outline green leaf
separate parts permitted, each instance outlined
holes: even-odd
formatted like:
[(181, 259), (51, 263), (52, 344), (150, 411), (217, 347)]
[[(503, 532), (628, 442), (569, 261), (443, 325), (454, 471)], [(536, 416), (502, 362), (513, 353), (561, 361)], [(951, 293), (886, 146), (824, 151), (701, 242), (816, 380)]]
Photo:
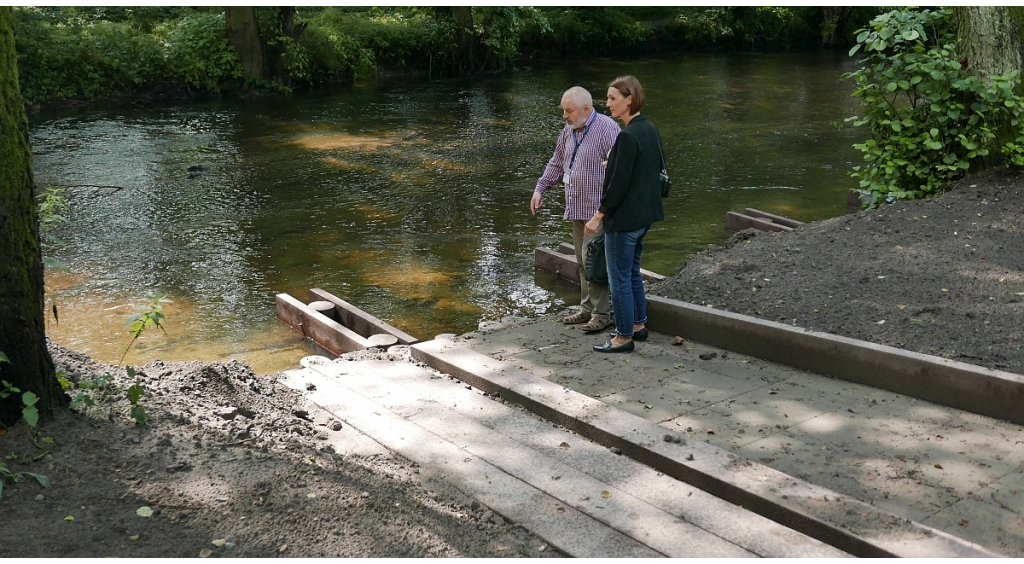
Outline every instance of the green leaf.
[(80, 392), (69, 404), (69, 409), (77, 410), (80, 406), (91, 407), (95, 405), (94, 401), (89, 394), (84, 392)]
[(134, 405), (131, 409), (130, 414), (135, 423), (140, 426), (145, 424), (147, 420), (147, 413), (145, 409), (142, 405)]
[(10, 361), (6, 354), (1, 351), (0, 352), (0, 362), (6, 362), (10, 363)]
[(39, 419), (39, 414), (38, 409), (34, 406), (27, 406), (22, 409), (22, 415), (28, 425), (33, 428), (37, 426)]
[(33, 478), (44, 488), (51, 488), (51, 481), (49, 477), (45, 475), (31, 472), (24, 472), (22, 473)]
[(132, 404), (137, 404), (144, 393), (144, 387), (140, 384), (137, 383), (128, 388), (127, 392), (130, 400)]

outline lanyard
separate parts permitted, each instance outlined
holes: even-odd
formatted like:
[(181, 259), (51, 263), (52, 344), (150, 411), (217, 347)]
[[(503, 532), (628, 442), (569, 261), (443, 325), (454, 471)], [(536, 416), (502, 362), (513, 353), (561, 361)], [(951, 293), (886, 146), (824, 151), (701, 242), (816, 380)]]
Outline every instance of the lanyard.
[(575, 146), (573, 151), (568, 169), (571, 171), (573, 165), (578, 151), (584, 140), (590, 126), (596, 117), (596, 110), (587, 122), (579, 139), (576, 138), (575, 130), (571, 133), (572, 137), (575, 142)]

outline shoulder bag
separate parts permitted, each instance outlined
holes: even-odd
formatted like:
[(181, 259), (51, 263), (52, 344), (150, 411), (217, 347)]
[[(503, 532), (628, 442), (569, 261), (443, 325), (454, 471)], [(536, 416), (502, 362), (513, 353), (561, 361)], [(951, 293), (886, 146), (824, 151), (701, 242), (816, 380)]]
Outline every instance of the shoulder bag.
[(609, 283), (607, 266), (605, 254), (604, 233), (591, 239), (587, 245), (587, 256), (585, 262), (584, 275), (586, 280), (592, 282), (606, 285)]
[(661, 149), (661, 169), (659, 175), (659, 184), (662, 198), (667, 198), (672, 187), (672, 181), (667, 172), (663, 148), (659, 135), (659, 145)]

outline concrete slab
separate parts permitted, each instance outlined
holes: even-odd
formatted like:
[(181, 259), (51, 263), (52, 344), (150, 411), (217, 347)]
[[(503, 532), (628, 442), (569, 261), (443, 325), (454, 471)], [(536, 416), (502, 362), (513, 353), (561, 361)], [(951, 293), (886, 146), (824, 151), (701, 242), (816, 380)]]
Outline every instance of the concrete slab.
[[(389, 390), (405, 387), (419, 403), (438, 405), (453, 409), (479, 423), (568, 467), (576, 469), (596, 479), (713, 534), (726, 539), (758, 555), (768, 557), (843, 557), (845, 553), (685, 484), (564, 430), (554, 428), (550, 423), (517, 409), (512, 409), (454, 380), (423, 377), (419, 370), (411, 370), (389, 363), (360, 363), (370, 374), (355, 377), (382, 380), (381, 384)], [(564, 475), (558, 483), (567, 483)], [(700, 550), (687, 554), (695, 556)]]
[[(700, 360), (699, 355), (718, 350), (688, 341), (678, 348), (668, 345), (669, 336), (652, 333), (652, 339), (640, 346), (647, 350), (659, 344), (670, 352), (646, 355), (648, 359), (659, 358), (663, 364), (651, 386), (623, 388), (601, 394), (591, 394), (595, 378), (616, 374), (616, 367), (597, 373), (567, 367), (555, 375), (569, 374), (573, 377), (551, 380), (602, 400), (610, 396), (639, 416), (656, 423), (663, 414), (656, 410), (676, 406), (682, 414), (669, 421), (660, 421), (662, 426), (781, 470), (795, 472), (830, 488), (910, 519), (928, 520), (945, 512), (949, 504), (974, 503), (982, 515), (1001, 508), (989, 499), (965, 499), (971, 480), (997, 483), (1003, 471), (1024, 459), (1020, 426), (949, 408), (889, 391), (791, 369), (729, 351), (727, 359)], [(913, 461), (915, 451), (939, 440), (936, 435), (963, 443), (955, 454), (971, 458), (973, 466), (985, 472), (967, 471), (963, 482), (949, 482), (962, 472), (947, 473), (944, 483), (961, 493), (944, 497), (920, 494), (916, 480), (906, 480), (906, 462), (897, 457)], [(707, 392), (678, 385), (691, 366), (724, 368), (701, 382), (709, 387), (729, 385), (721, 373), (731, 370), (729, 360), (739, 360), (770, 386), (747, 394), (721, 394), (709, 402)], [(998, 525), (966, 527), (954, 523), (944, 531), (973, 540), (993, 537), (979, 529), (999, 529)], [(1010, 555), (1024, 556), (1024, 541), (1016, 545), (1013, 534), (1002, 537)], [(589, 350), (589, 342), (578, 337), (562, 345), (569, 349)], [(776, 440), (789, 443), (789, 453), (777, 450), (767, 438), (781, 434)], [(808, 413), (829, 414), (800, 428)], [(1024, 505), (1010, 505), (1010, 512), (1024, 510)], [(653, 406), (643, 410), (640, 399)], [(787, 467), (782, 465), (786, 458), (794, 459)], [(522, 327), (521, 334), (531, 332), (531, 327)], [(715, 435), (706, 434), (706, 429), (718, 430)], [(686, 355), (674, 360), (668, 360), (675, 354)], [(500, 334), (489, 338), (499, 343)], [(953, 432), (963, 427), (962, 437)], [(477, 339), (465, 341), (472, 346)]]
[[(507, 364), (448, 344), (429, 342), (412, 347), (414, 357), (485, 390), (522, 404), (557, 423), (568, 426), (607, 446), (613, 446), (658, 469), (806, 533), (856, 554), (872, 556), (889, 555), (915, 556), (992, 555), (985, 550), (933, 529), (903, 519), (828, 489), (790, 478), (767, 467), (742, 459), (704, 443), (691, 442), (683, 447), (659, 442), (657, 427), (648, 422), (559, 386), (542, 381)], [(635, 355), (617, 355), (621, 362), (634, 362)], [(631, 372), (635, 367), (623, 365), (619, 372)], [(658, 354), (658, 358), (668, 358), (672, 355)], [(657, 345), (649, 342), (643, 348)]]
[(570, 506), (522, 482), (472, 454), (366, 399), (331, 378), (315, 372), (289, 373), (284, 382), (294, 389), (304, 391), (308, 398), (369, 435), (380, 438), (380, 442), (390, 449), (428, 469), (432, 469), (464, 491), (499, 513), (519, 523), (550, 543), (571, 555), (581, 557), (658, 557), (659, 553), (601, 523)]
[(613, 484), (598, 480), (585, 473), (513, 440), (502, 433), (483, 426), (462, 413), (466, 407), (461, 405), (455, 410), (441, 405), (386, 378), (381, 378), (383, 373), (404, 371), (428, 380), (420, 369), (410, 364), (400, 365), (380, 362), (373, 367), (360, 363), (354, 366), (363, 369), (361, 373), (333, 371), (331, 365), (320, 366), (315, 369), (340, 379), (344, 386), (374, 401), (394, 413), (487, 462), (530, 485), (669, 557), (750, 557), (754, 554), (639, 499)]

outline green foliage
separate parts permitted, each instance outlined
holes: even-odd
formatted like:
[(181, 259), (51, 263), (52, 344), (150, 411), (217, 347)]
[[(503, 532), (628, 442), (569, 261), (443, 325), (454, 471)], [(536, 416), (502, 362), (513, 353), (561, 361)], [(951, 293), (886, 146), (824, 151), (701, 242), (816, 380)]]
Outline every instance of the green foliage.
[(238, 54), (227, 38), (225, 16), (221, 11), (217, 13), (200, 13), (189, 15), (176, 22), (158, 26), (157, 33), (166, 37), (165, 50), (168, 71), (171, 79), (191, 87), (217, 93), (227, 82), (242, 78), (245, 74)]
[(587, 54), (622, 53), (636, 50), (644, 45), (652, 36), (651, 27), (626, 14), (623, 9), (607, 6), (540, 9), (543, 20), (538, 19), (528, 23), (524, 30), (523, 42), (532, 48), (572, 55)]
[(714, 6), (710, 7), (682, 7), (666, 29), (666, 35), (683, 46), (698, 49), (720, 48), (743, 49), (815, 48), (831, 44), (834, 37), (843, 35), (852, 22), (860, 25), (878, 12), (871, 9), (786, 6), (780, 7), (758, 6)]
[(130, 404), (130, 417), (135, 421), (136, 425), (144, 425), (148, 417), (147, 411), (140, 401), (145, 392), (140, 376), (140, 373), (136, 373), (134, 367), (128, 366), (126, 370), (129, 377), (134, 379), (133, 385), (128, 388), (127, 394)]
[[(1016, 71), (1009, 76), (991, 78), (990, 84), (963, 69), (958, 59), (955, 27), (950, 9), (931, 10), (895, 10), (875, 18), (869, 27), (859, 32), (856, 46), (850, 50), (851, 56), (862, 50), (865, 54), (861, 68), (844, 76), (855, 80), (857, 88), (853, 95), (861, 100), (863, 115), (849, 118), (856, 126), (869, 126), (870, 139), (854, 146), (863, 152), (866, 164), (854, 167), (851, 176), (857, 179), (870, 204), (934, 196), (951, 182), (965, 175), (974, 163), (987, 163), (1000, 152), (1010, 163), (1024, 164), (1024, 142), (1019, 124), (1024, 101), (1014, 92), (1020, 75)], [(997, 133), (1010, 130), (1014, 142), (1006, 143), (997, 154)]]
[[(351, 61), (358, 64), (351, 65), (357, 76), (380, 65), (391, 68), (404, 67), (416, 69), (428, 68), (432, 54), (436, 54), (437, 46), (433, 43), (439, 27), (433, 17), (421, 10), (393, 8), (388, 9), (374, 8), (360, 13), (331, 6), (309, 21), (306, 29), (299, 42), (311, 50), (311, 59), (319, 62), (337, 64), (328, 56), (312, 56), (318, 52), (331, 55), (333, 50), (340, 50), (342, 54), (338, 61)], [(325, 43), (325, 39), (330, 42), (331, 50), (314, 49), (313, 45)], [(336, 76), (343, 76), (345, 72), (343, 64), (331, 73)], [(354, 57), (358, 48), (366, 51)]]
[[(30, 472), (15, 472), (8, 468), (5, 462), (0, 461), (0, 498), (2, 498), (4, 484), (15, 484), (20, 482), (27, 478), (35, 479), (43, 488), (49, 488), (51, 484), (50, 478), (41, 474)], [(13, 458), (10, 455), (8, 459)]]
[(108, 373), (89, 380), (80, 380), (77, 385), (78, 390), (74, 398), (69, 405), (70, 410), (85, 413), (100, 404), (107, 404), (126, 398), (129, 403), (128, 415), (139, 426), (144, 425), (148, 419), (148, 412), (142, 404), (142, 398), (145, 394), (145, 388), (141, 378), (142, 374), (131, 366), (126, 366), (126, 373), (133, 381), (131, 385), (123, 389), (111, 385), (114, 377)]
[(170, 303), (165, 294), (158, 296), (154, 294), (149, 294), (150, 303), (146, 310), (131, 315), (125, 323), (130, 326), (130, 332), (132, 339), (119, 362), (122, 362), (133, 344), (138, 340), (149, 327), (156, 327), (165, 332), (162, 323), (165, 318), (162, 308), (162, 303)]
[(14, 7), (17, 50), (22, 94), (31, 110), (53, 101), (96, 101), (181, 92), (194, 96), (266, 88), (287, 93), (296, 88), (349, 83), (384, 69), (388, 71), (424, 71), (434, 76), (475, 73), (506, 69), (537, 55), (622, 55), (677, 49), (787, 48), (797, 46), (816, 47), (843, 36), (852, 22), (868, 21), (864, 14), (878, 9), (830, 7), (547, 7), (475, 6), (470, 11), (472, 26), (462, 29), (464, 10), (450, 7), (300, 7), (295, 10), (294, 33), (286, 33), (280, 7), (255, 8), (267, 49), (267, 60), (274, 75), (272, 81), (257, 81), (247, 76), (226, 32), (223, 7), (131, 7), (65, 6), (61, 7)]
[(516, 7), (486, 6), (473, 8), (474, 30), (485, 49), (478, 66), (485, 70), (506, 68), (512, 65), (518, 57), (520, 40), (523, 31), (529, 26), (538, 27), (545, 30), (549, 28), (545, 18), (536, 8), (526, 7)]
[(364, 29), (359, 27), (350, 15), (329, 7), (309, 22), (293, 47), (289, 46), (288, 55), (291, 75), (294, 80), (313, 85), (345, 82), (372, 75), (376, 70), (374, 47), (365, 45), (364, 40), (386, 42), (389, 33), (374, 33), (384, 30), (393, 31), (395, 26), (381, 26), (371, 25)]
[[(37, 427), (39, 419), (39, 413), (36, 405), (39, 399), (37, 395), (30, 391), (23, 392), (11, 383), (5, 380), (0, 380), (0, 399), (5, 399), (12, 396), (21, 395), (22, 417), (28, 426), (33, 429)], [(2, 360), (6, 360), (6, 356), (3, 356)]]
[[(70, 208), (64, 194), (64, 189), (48, 186), (37, 196), (38, 204), (38, 213), (39, 221), (41, 246), (44, 252), (64, 243), (52, 233), (60, 226), (68, 220), (61, 214)], [(42, 259), (45, 266), (49, 268), (57, 268), (66, 270), (66, 266), (45, 254)]]
[(16, 9), (16, 47), (19, 63), (19, 80), (27, 105), (34, 106), (53, 98), (96, 100), (134, 92), (140, 86), (150, 82), (164, 67), (163, 48), (155, 36), (135, 32), (129, 25), (108, 22), (82, 23), (78, 20), (59, 25), (51, 25), (44, 13), (30, 8)]

